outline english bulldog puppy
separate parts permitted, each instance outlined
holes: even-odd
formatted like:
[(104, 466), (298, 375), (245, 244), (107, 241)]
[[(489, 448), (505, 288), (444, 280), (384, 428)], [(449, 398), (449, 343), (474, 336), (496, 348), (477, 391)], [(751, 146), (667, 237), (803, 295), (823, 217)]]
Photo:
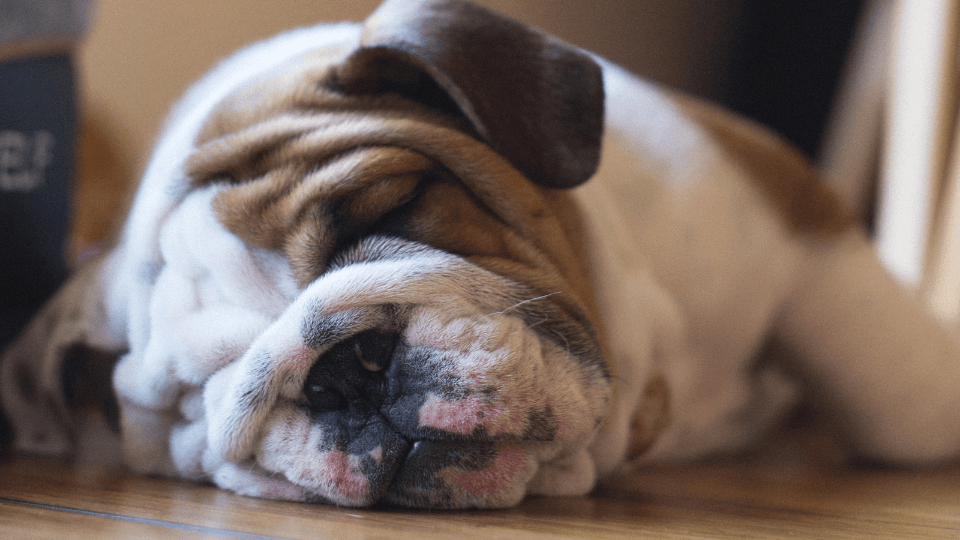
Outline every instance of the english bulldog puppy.
[[(960, 345), (879, 264), (865, 235), (810, 165), (764, 129), (715, 108), (660, 88), (581, 50), (480, 6), (453, 0), (387, 0), (364, 24), (319, 25), (293, 31), (239, 51), (195, 85), (176, 107), (156, 148), (117, 244), (107, 255), (79, 271), (3, 356), (1, 387), (17, 450), (86, 458), (111, 454), (135, 471), (208, 481), (239, 494), (363, 507), (376, 503), (435, 508), (500, 507), (516, 504), (527, 494), (585, 494), (607, 475), (636, 464), (693, 458), (746, 448), (805, 400), (820, 404), (857, 456), (909, 465), (948, 460), (960, 450)], [(764, 356), (772, 343), (789, 355)]]

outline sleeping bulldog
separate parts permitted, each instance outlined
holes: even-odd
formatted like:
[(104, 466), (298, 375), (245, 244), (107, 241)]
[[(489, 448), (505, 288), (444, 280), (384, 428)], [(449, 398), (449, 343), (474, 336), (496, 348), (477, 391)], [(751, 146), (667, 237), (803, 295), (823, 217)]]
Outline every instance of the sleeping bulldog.
[[(868, 240), (817, 174), (795, 151), (750, 122), (633, 77), (616, 66), (480, 6), (453, 0), (388, 0), (363, 24), (324, 25), (293, 31), (241, 50), (189, 90), (167, 124), (115, 248), (77, 273), (2, 357), (2, 396), (19, 451), (101, 458), (112, 454), (135, 471), (201, 480), (250, 496), (362, 506), (378, 503), (437, 508), (510, 506), (528, 494), (585, 494), (606, 476), (633, 465), (734, 451), (753, 443), (805, 400), (826, 412), (853, 454), (911, 466), (951, 458), (960, 451), (960, 347), (879, 264)], [(764, 355), (773, 346), (787, 355)]]

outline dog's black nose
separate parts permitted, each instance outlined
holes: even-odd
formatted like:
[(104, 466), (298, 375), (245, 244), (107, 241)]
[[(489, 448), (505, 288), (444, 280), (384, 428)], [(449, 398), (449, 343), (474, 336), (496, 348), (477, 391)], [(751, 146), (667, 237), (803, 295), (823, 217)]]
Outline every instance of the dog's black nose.
[(384, 371), (389, 365), (398, 341), (398, 334), (369, 330), (358, 334), (338, 343), (318, 358), (308, 374), (304, 387), (304, 393), (312, 411), (321, 412), (346, 409), (351, 403), (361, 403), (372, 405), (376, 410), (382, 402), (386, 385)]

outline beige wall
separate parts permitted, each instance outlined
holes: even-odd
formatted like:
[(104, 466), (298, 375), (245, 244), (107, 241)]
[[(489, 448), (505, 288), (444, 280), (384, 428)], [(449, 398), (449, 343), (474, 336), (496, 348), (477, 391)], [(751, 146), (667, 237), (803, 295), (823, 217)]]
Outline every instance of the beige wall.
[[(92, 32), (80, 50), (79, 61), (85, 103), (99, 116), (104, 116), (121, 136), (121, 150), (129, 155), (141, 167), (169, 106), (186, 87), (222, 57), (245, 44), (289, 28), (307, 25), (320, 21), (360, 20), (380, 3), (373, 0), (98, 0)], [(567, 40), (600, 53), (654, 79), (709, 95), (717, 83), (728, 48), (728, 40), (740, 0), (693, 0), (479, 0), (529, 23), (535, 24)]]

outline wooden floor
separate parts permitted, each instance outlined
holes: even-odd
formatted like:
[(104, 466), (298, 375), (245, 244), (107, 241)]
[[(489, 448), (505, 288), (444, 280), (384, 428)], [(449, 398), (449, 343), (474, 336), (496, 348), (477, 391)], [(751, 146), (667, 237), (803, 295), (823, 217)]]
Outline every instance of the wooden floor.
[(440, 538), (834, 538), (960, 538), (960, 466), (922, 472), (855, 469), (818, 465), (805, 462), (749, 459), (645, 471), (623, 477), (586, 498), (530, 498), (517, 508), (499, 511), (445, 512), (417, 512), (401, 510), (363, 510), (257, 500), (228, 494), (208, 486), (151, 478), (33, 459), (7, 458), (0, 461), (0, 539), (206, 538), (359, 538), (421, 540)]

